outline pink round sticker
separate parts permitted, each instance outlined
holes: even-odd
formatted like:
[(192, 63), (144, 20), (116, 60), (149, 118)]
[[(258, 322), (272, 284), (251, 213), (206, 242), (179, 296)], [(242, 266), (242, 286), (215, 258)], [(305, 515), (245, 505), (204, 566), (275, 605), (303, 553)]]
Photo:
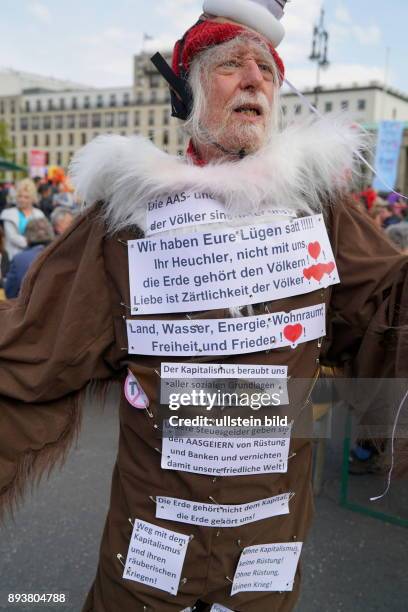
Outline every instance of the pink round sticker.
[(125, 396), (128, 402), (134, 407), (138, 409), (146, 409), (149, 405), (149, 399), (133, 373), (128, 370), (128, 374), (126, 379), (124, 388)]

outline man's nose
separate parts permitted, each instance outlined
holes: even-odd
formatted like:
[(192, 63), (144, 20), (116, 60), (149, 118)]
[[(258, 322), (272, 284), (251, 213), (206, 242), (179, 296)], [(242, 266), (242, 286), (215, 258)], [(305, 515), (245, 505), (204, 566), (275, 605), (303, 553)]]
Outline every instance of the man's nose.
[(242, 72), (241, 85), (241, 89), (255, 88), (259, 87), (263, 81), (263, 76), (258, 64), (255, 60), (249, 60), (245, 62), (244, 67)]

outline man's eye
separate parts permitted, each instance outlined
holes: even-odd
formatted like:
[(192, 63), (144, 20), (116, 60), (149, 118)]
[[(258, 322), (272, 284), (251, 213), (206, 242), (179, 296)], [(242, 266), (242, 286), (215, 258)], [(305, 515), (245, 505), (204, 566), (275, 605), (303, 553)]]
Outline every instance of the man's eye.
[(261, 63), (259, 64), (258, 65), (259, 69), (263, 71), (268, 72), (272, 74), (272, 69), (270, 65)]
[(240, 63), (236, 60), (227, 60), (220, 65), (223, 67), (228, 67), (235, 68), (239, 67)]

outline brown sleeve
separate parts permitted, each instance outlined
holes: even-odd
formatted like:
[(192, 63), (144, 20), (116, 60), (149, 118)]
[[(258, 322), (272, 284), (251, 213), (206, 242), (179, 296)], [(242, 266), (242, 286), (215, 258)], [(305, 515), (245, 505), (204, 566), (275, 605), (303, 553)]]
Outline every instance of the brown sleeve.
[(348, 365), (349, 372), (354, 376), (369, 378), (384, 377), (404, 377), (408, 375), (408, 257), (401, 255), (376, 226), (364, 211), (359, 210), (349, 199), (335, 204), (331, 210), (329, 222), (329, 231), (340, 278), (340, 284), (333, 287), (328, 316), (328, 333), (324, 344), (323, 359), (331, 365)]
[(107, 381), (113, 378), (120, 366), (120, 353), (115, 343), (110, 296), (105, 270), (104, 251), (105, 242), (103, 226), (96, 207), (78, 219), (70, 230), (48, 248), (33, 265), (24, 281), (20, 297), (10, 302), (0, 302), (0, 521), (8, 509), (13, 508), (24, 492), (28, 483), (33, 482), (65, 458), (67, 452), (76, 437), (81, 419), (81, 409), (87, 383), (92, 380)]
[[(391, 444), (384, 445), (384, 441), (391, 438), (394, 425), (396, 426), (393, 476), (408, 475), (408, 459), (406, 439), (408, 435), (408, 410), (404, 397), (407, 391), (408, 365), (408, 258), (401, 255), (375, 226), (366, 213), (355, 208), (351, 201), (341, 202), (333, 208), (330, 231), (341, 283), (333, 287), (328, 315), (328, 333), (324, 343), (322, 359), (324, 364), (340, 366), (345, 378), (335, 381), (336, 394), (353, 408), (359, 423), (359, 437), (373, 441), (384, 454), (380, 458), (387, 470), (391, 460)], [(405, 407), (401, 412), (399, 406)]]
[(70, 231), (48, 248), (34, 264), (24, 282), (20, 297), (16, 300), (0, 303), (0, 395), (27, 403), (50, 401), (81, 389), (92, 379), (106, 379), (113, 375), (113, 360), (112, 354), (114, 339), (110, 300), (104, 267), (103, 250), (104, 235), (102, 223), (98, 220), (96, 208), (76, 221)]

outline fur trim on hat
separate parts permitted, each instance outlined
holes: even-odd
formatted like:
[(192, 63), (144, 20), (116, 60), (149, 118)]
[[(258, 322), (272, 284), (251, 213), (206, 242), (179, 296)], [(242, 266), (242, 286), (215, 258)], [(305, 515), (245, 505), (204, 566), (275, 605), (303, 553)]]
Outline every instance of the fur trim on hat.
[(138, 225), (144, 230), (147, 201), (179, 190), (191, 190), (209, 192), (223, 202), (231, 215), (258, 213), (270, 208), (289, 209), (298, 213), (308, 214), (324, 211), (325, 204), (344, 191), (350, 191), (354, 160), (353, 151), (364, 149), (364, 137), (359, 130), (351, 126), (351, 121), (343, 115), (291, 125), (275, 135), (271, 144), (256, 153), (238, 161), (212, 163), (202, 167), (194, 165), (191, 160), (169, 155), (156, 148), (150, 141), (140, 136), (124, 137), (117, 135), (100, 136), (78, 151), (72, 160), (70, 174), (77, 191), (87, 206), (101, 200), (105, 201), (104, 212), (109, 232), (114, 232), (132, 225)]
[[(175, 73), (180, 76), (182, 66), (187, 72), (195, 56), (210, 47), (220, 45), (248, 32), (246, 28), (240, 25), (233, 23), (220, 23), (210, 20), (205, 20), (192, 27), (186, 34), (183, 43), (178, 40), (173, 50), (172, 66)], [(269, 49), (277, 67), (281, 82), (283, 82), (285, 73), (285, 66), (280, 56), (271, 43), (269, 43)]]

